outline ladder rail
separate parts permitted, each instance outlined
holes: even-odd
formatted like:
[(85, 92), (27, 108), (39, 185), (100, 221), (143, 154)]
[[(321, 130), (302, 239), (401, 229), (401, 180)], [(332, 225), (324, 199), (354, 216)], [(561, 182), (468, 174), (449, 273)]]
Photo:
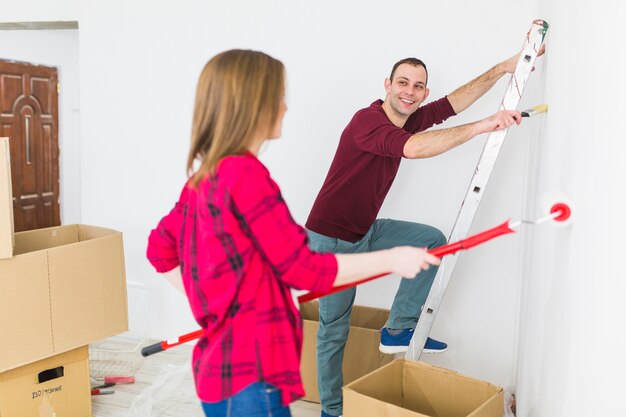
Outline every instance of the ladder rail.
[[(467, 238), (477, 210), (505, 139), (508, 129), (503, 129), (489, 134), (463, 201), (451, 232), (448, 241), (457, 241)], [(461, 252), (457, 252), (443, 258), (423, 308), (408, 351), (406, 356), (411, 359), (418, 360), (422, 352)], [(500, 106), (500, 110), (512, 110), (517, 108), (539, 50), (544, 40), (548, 27), (548, 23), (542, 20), (534, 20), (525, 40), (517, 64), (515, 72), (512, 74)]]

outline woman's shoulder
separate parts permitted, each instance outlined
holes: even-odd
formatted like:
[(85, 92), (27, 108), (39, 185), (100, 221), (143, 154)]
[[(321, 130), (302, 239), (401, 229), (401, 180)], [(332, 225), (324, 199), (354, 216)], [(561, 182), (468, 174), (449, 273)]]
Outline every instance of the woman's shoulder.
[(220, 188), (227, 190), (232, 195), (249, 192), (258, 189), (266, 189), (266, 184), (273, 184), (270, 174), (266, 167), (251, 153), (239, 155), (233, 155), (223, 158), (220, 162), (212, 181), (217, 181), (216, 185)]
[(229, 175), (233, 175), (237, 177), (242, 173), (247, 173), (268, 174), (268, 170), (252, 153), (246, 152), (245, 154), (237, 155), (231, 155), (224, 158), (220, 161), (217, 171), (218, 176)]

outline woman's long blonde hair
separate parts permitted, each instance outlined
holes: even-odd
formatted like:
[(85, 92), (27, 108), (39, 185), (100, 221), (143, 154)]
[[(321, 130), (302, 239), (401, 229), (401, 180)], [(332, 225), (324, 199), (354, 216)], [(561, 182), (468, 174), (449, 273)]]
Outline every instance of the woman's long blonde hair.
[[(284, 65), (279, 61), (262, 52), (247, 50), (229, 50), (214, 57), (206, 64), (199, 78), (197, 87), (193, 119), (191, 146), (187, 162), (187, 170), (192, 185), (196, 187), (203, 178), (215, 171), (220, 160), (227, 156), (242, 154), (252, 142), (270, 134), (279, 117), (280, 107), (284, 94)], [(200, 167), (194, 173), (194, 164), (196, 160), (200, 161)]]

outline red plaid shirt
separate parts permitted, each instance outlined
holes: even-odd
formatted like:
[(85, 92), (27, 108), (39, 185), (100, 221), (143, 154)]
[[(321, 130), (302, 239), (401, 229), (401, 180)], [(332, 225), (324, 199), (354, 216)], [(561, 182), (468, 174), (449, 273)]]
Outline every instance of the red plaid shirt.
[(197, 190), (185, 185), (177, 205), (150, 234), (147, 257), (158, 272), (166, 272), (180, 265), (184, 284), (194, 316), (204, 330), (204, 336), (198, 341), (193, 354), (193, 368), (198, 396), (203, 402), (218, 402), (237, 393), (251, 383), (263, 381), (281, 388), (284, 405), (304, 395), (299, 369), (302, 341), (302, 320), (292, 301), (290, 287), (323, 292), (331, 287), (337, 273), (336, 257), (331, 254), (319, 254), (309, 250), (307, 236), (303, 228), (294, 222), (276, 184), (265, 167), (253, 154), (240, 155), (222, 159), (215, 174), (201, 182)]

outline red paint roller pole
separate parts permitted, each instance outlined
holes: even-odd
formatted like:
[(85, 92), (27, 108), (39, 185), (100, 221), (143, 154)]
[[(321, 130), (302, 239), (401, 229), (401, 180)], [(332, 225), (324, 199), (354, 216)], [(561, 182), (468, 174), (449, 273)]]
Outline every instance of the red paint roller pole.
[[(500, 236), (516, 232), (512, 229), (523, 223), (538, 224), (551, 219), (560, 222), (565, 222), (570, 217), (571, 213), (570, 207), (564, 203), (557, 203), (552, 206), (549, 215), (534, 221), (521, 221), (513, 223), (509, 221), (505, 222), (498, 226), (476, 234), (456, 242), (444, 245), (429, 251), (429, 253), (439, 257), (458, 252), (462, 250), (466, 250)], [(173, 341), (163, 341), (144, 347), (141, 352), (143, 356), (148, 356), (201, 337), (203, 333), (201, 329), (179, 337)], [(364, 279), (340, 286), (334, 287), (329, 291), (325, 292), (309, 292), (298, 297), (298, 302), (303, 303), (338, 292), (381, 277), (389, 274), (387, 273), (369, 277)]]
[[(470, 248), (502, 235), (515, 232), (509, 226), (508, 221), (500, 225), (457, 242), (438, 247), (429, 251), (433, 255), (440, 257)], [(201, 329), (181, 336), (177, 339), (170, 341), (162, 341), (142, 348), (141, 352), (144, 357), (160, 352), (198, 338), (202, 336), (203, 332)], [(298, 302), (302, 303), (335, 293), (390, 274), (388, 272), (343, 285), (331, 288), (331, 290), (326, 292), (309, 292), (298, 297)]]
[(187, 342), (201, 337), (203, 333), (202, 329), (183, 335), (174, 340), (158, 342), (154, 344), (142, 348), (141, 353), (144, 357), (160, 352)]
[[(469, 237), (465, 239), (438, 247), (428, 251), (429, 253), (441, 258), (446, 255), (471, 248), (502, 235), (515, 232), (509, 226), (508, 221), (500, 225)], [(303, 303), (344, 290), (389, 274), (388, 272), (374, 276), (347, 284), (335, 287), (326, 292), (309, 292), (298, 297), (298, 302)]]

